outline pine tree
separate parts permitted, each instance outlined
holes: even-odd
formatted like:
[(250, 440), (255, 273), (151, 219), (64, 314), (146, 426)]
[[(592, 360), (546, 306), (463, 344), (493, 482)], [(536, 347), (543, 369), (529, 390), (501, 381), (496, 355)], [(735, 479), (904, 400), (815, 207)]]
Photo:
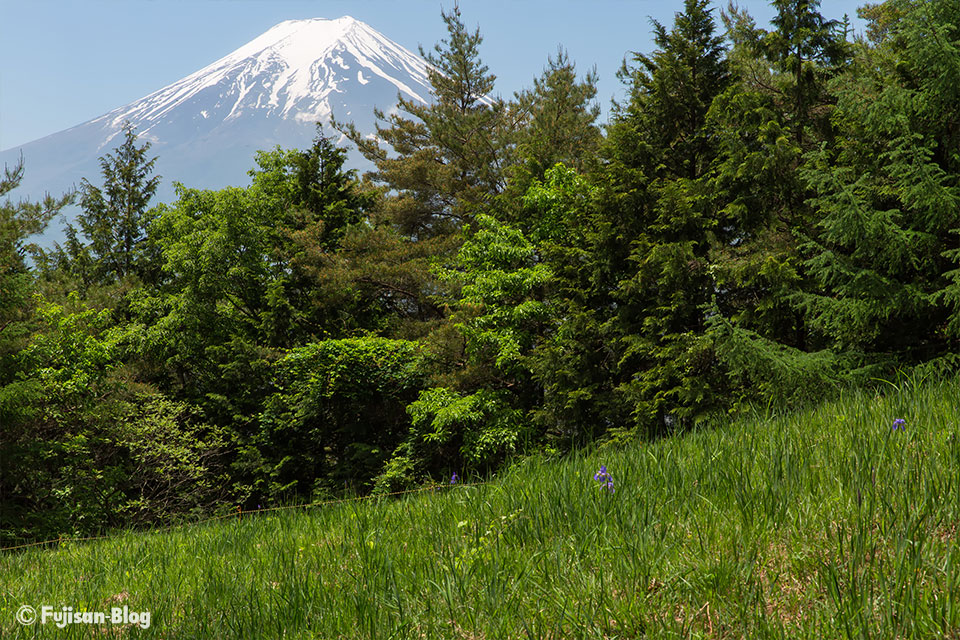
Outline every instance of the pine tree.
[(548, 63), (541, 76), (534, 79), (534, 88), (517, 93), (515, 108), (524, 114), (525, 121), (518, 129), (515, 141), (516, 162), (511, 171), (511, 186), (524, 193), (534, 180), (542, 180), (547, 170), (560, 162), (582, 174), (596, 156), (601, 136), (596, 120), (599, 115), (599, 106), (595, 103), (597, 75), (595, 69), (578, 81), (575, 65), (564, 49), (559, 48), (555, 56), (548, 57)]
[(452, 233), (468, 220), (476, 207), (502, 191), (505, 183), (504, 168), (507, 134), (510, 130), (506, 119), (507, 111), (502, 101), (490, 95), (494, 88), (495, 77), (479, 59), (479, 47), (483, 40), (478, 29), (470, 33), (463, 24), (459, 8), (455, 6), (451, 12), (441, 12), (449, 35), (430, 52), (420, 51), (429, 64), (428, 75), (433, 95), (432, 103), (422, 104), (398, 95), (398, 111), (388, 117), (381, 111), (374, 112), (385, 125), (377, 125), (376, 140), (367, 139), (350, 124), (334, 122), (377, 168), (367, 177), (392, 192), (385, 200), (381, 217), (405, 236), (420, 240)]
[[(120, 146), (100, 159), (103, 187), (98, 187), (83, 178), (79, 192), (82, 211), (77, 218), (80, 228), (80, 233), (70, 224), (67, 229), (69, 244), (66, 253), (68, 257), (67, 262), (77, 267), (86, 262), (94, 264), (94, 277), (101, 282), (107, 282), (135, 274), (143, 277), (145, 268), (140, 251), (146, 238), (147, 208), (159, 185), (160, 176), (151, 176), (157, 158), (147, 159), (150, 142), (138, 146), (135, 128), (128, 122), (123, 127), (124, 140)], [(82, 235), (90, 244), (86, 246), (78, 239)]]
[(376, 167), (364, 178), (384, 194), (380, 204), (371, 214), (371, 226), (350, 237), (351, 248), (341, 276), (380, 296), (382, 306), (397, 311), (400, 326), (394, 329), (405, 337), (421, 335), (442, 316), (442, 303), (445, 287), (429, 269), (430, 262), (452, 259), (461, 241), (461, 229), (504, 189), (509, 140), (512, 130), (504, 102), (491, 96), (496, 78), (479, 59), (480, 32), (465, 29), (458, 6), (449, 12), (441, 12), (449, 35), (429, 53), (421, 52), (430, 64), (428, 72), (434, 99), (426, 105), (398, 96), (398, 111), (388, 116), (376, 110), (380, 123), (374, 140), (364, 137), (352, 125), (334, 122)]

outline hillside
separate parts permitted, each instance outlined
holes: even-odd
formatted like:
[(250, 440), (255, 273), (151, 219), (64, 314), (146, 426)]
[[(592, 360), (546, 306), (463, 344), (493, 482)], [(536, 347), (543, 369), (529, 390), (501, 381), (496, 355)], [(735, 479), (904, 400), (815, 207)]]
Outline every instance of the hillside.
[[(4, 637), (100, 637), (106, 626), (22, 627), (13, 618), (22, 604), (93, 611), (119, 606), (152, 613), (147, 630), (124, 628), (130, 637), (185, 638), (637, 638), (641, 637), (960, 638), (960, 567), (957, 540), (960, 506), (960, 379), (919, 385), (907, 381), (880, 396), (862, 392), (794, 414), (755, 417), (643, 445), (609, 446), (592, 454), (560, 460), (528, 459), (486, 485), (443, 485), (438, 490), (380, 502), (362, 501), (305, 510), (286, 510), (148, 534), (127, 533), (107, 540), (0, 555), (0, 634)], [(602, 464), (613, 478), (613, 493), (594, 478)]]

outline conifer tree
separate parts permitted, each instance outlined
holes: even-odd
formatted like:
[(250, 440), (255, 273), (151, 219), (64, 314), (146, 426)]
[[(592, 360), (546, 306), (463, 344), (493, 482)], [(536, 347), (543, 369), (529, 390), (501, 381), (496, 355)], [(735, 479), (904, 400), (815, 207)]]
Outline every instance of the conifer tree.
[(826, 20), (819, 10), (820, 0), (772, 0), (777, 13), (771, 22), (777, 29), (764, 33), (758, 44), (759, 51), (781, 72), (790, 80), (782, 88), (789, 105), (791, 124), (797, 143), (803, 143), (808, 125), (813, 124), (821, 135), (829, 132), (829, 125), (823, 116), (830, 111), (821, 108), (832, 101), (826, 96), (826, 80), (837, 73), (850, 57), (846, 39), (848, 25), (835, 20)]
[[(36, 248), (29, 240), (31, 236), (41, 232), (46, 226), (62, 209), (73, 201), (75, 195), (70, 193), (58, 198), (47, 196), (43, 202), (11, 201), (7, 195), (19, 186), (24, 174), (24, 166), (22, 158), (14, 167), (4, 167), (4, 172), (0, 179), (0, 195), (4, 200), (0, 205), (0, 385), (11, 381), (16, 370), (10, 358), (18, 351), (26, 332), (26, 323), (32, 315), (33, 305), (31, 298), (36, 279), (29, 269), (27, 258)], [(3, 418), (3, 406), (2, 389), (0, 389), (0, 418)]]
[(480, 60), (479, 49), (482, 39), (479, 29), (469, 32), (463, 23), (459, 7), (455, 6), (451, 12), (441, 12), (449, 35), (430, 52), (420, 51), (429, 64), (428, 75), (433, 94), (431, 103), (423, 104), (398, 95), (398, 111), (387, 116), (381, 111), (374, 112), (384, 124), (377, 126), (376, 140), (367, 139), (349, 124), (335, 122), (377, 168), (367, 177), (395, 193), (384, 200), (382, 217), (404, 236), (420, 240), (456, 231), (477, 206), (503, 190), (505, 150), (508, 131), (505, 106), (501, 100), (490, 95), (494, 88), (495, 77)]
[(654, 21), (654, 39), (659, 49), (651, 55), (636, 55), (637, 68), (625, 64), (620, 76), (630, 83), (630, 101), (616, 110), (605, 146), (606, 160), (598, 252), (606, 259), (599, 266), (598, 283), (607, 278), (615, 314), (608, 323), (619, 347), (620, 388), (639, 424), (656, 431), (670, 425), (676, 417), (691, 417), (709, 408), (715, 400), (707, 389), (712, 360), (709, 350), (699, 347), (695, 337), (705, 328), (704, 306), (714, 291), (707, 260), (716, 219), (708, 199), (705, 179), (710, 168), (716, 136), (708, 126), (707, 114), (714, 97), (724, 90), (729, 80), (721, 37), (717, 36), (707, 0), (687, 0), (670, 31)]
[(706, 340), (710, 344), (729, 384), (730, 402), (759, 398), (780, 403), (821, 394), (833, 383), (841, 366), (834, 354), (824, 351), (822, 336), (810, 328), (797, 304), (797, 293), (809, 284), (796, 246), (813, 225), (813, 213), (807, 202), (811, 194), (797, 170), (803, 163), (803, 152), (834, 136), (830, 118), (835, 100), (826, 91), (829, 79), (842, 71), (849, 48), (839, 24), (820, 15), (817, 2), (785, 0), (776, 2), (775, 31), (758, 30), (749, 14), (732, 6), (723, 16), (733, 45), (728, 58), (736, 80), (715, 99), (707, 119), (716, 135), (717, 150), (709, 190), (719, 220), (709, 258), (716, 291), (709, 301)]
[[(159, 185), (160, 177), (152, 175), (156, 158), (148, 159), (149, 141), (138, 146), (135, 128), (129, 123), (125, 123), (123, 130), (124, 139), (120, 146), (100, 159), (103, 187), (98, 187), (84, 178), (79, 191), (82, 212), (78, 215), (79, 231), (70, 224), (67, 229), (68, 245), (66, 250), (67, 260), (76, 269), (92, 262), (95, 278), (103, 283), (135, 274), (143, 276), (144, 264), (140, 250), (146, 237), (147, 208)], [(80, 239), (80, 235), (88, 241), (86, 246)], [(83, 274), (85, 279), (91, 276)]]
[(511, 185), (522, 192), (535, 180), (542, 180), (546, 171), (559, 162), (582, 173), (596, 156), (601, 137), (596, 121), (600, 110), (595, 102), (597, 76), (595, 68), (578, 81), (576, 67), (564, 49), (559, 48), (555, 56), (550, 56), (542, 75), (534, 80), (534, 88), (517, 93), (515, 108), (523, 112), (525, 121), (518, 127), (516, 139), (516, 165), (512, 168)]
[(420, 335), (442, 315), (439, 297), (446, 288), (429, 269), (430, 261), (453, 258), (461, 239), (460, 231), (478, 210), (492, 201), (504, 189), (507, 149), (512, 128), (508, 121), (508, 111), (501, 100), (490, 96), (496, 78), (480, 60), (479, 49), (482, 39), (478, 28), (471, 33), (464, 25), (458, 6), (442, 14), (449, 35), (429, 52), (420, 51), (430, 64), (428, 75), (433, 92), (432, 101), (425, 105), (399, 95), (397, 112), (387, 116), (381, 111), (374, 112), (383, 124), (378, 124), (375, 139), (365, 137), (349, 124), (334, 122), (376, 167), (364, 177), (384, 193), (381, 203), (371, 214), (371, 226), (351, 236), (351, 255), (361, 258), (343, 266), (342, 277), (377, 292), (384, 307), (398, 311), (404, 336)]
[(272, 323), (273, 344), (299, 344), (314, 335), (348, 333), (359, 326), (370, 329), (374, 323), (371, 301), (364, 301), (354, 287), (345, 287), (336, 278), (338, 255), (348, 234), (367, 214), (376, 200), (375, 194), (361, 189), (355, 170), (344, 170), (346, 150), (335, 146), (318, 125), (318, 133), (311, 147), (305, 150), (276, 150), (260, 153), (257, 158), (258, 168), (250, 172), (252, 179), (251, 190), (265, 201), (273, 201), (280, 211), (278, 223), (271, 229), (272, 257), (282, 265), (285, 273), (274, 285), (273, 307), (267, 316)]
[(875, 46), (860, 42), (852, 69), (832, 85), (839, 104), (834, 119), (843, 132), (835, 144), (812, 151), (801, 173), (816, 195), (811, 200), (818, 222), (802, 249), (815, 284), (801, 297), (809, 322), (823, 332), (834, 350), (858, 354), (864, 364), (901, 366), (957, 351), (960, 326), (957, 291), (957, 229), (960, 225), (960, 124), (960, 6), (947, 0), (924, 2), (887, 2), (867, 13), (885, 21), (872, 23)]

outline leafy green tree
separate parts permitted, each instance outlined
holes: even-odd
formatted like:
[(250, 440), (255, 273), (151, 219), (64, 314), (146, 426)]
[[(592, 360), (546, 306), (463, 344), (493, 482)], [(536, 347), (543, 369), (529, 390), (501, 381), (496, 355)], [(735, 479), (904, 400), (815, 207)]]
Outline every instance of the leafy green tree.
[(256, 439), (245, 449), (243, 463), (254, 470), (251, 492), (273, 498), (296, 496), (309, 499), (333, 495), (347, 487), (355, 491), (368, 489), (373, 478), (380, 473), (386, 460), (409, 434), (410, 420), (405, 410), (423, 385), (425, 370), (420, 346), (408, 341), (365, 337), (321, 341), (291, 350), (276, 363), (273, 382), (276, 390), (265, 402)]
[(286, 263), (275, 258), (275, 230), (281, 221), (281, 201), (258, 198), (251, 189), (228, 188), (220, 191), (180, 190), (179, 200), (171, 206), (161, 206), (150, 230), (151, 241), (160, 249), (164, 266), (163, 285), (156, 289), (142, 289), (131, 295), (131, 310), (139, 330), (137, 346), (147, 378), (175, 397), (200, 405), (209, 419), (218, 425), (250, 426), (266, 391), (270, 363), (283, 347), (292, 346), (298, 316), (283, 293), (288, 269)]
[(549, 310), (549, 320), (534, 339), (535, 345), (528, 358), (533, 379), (540, 389), (537, 405), (532, 410), (532, 420), (551, 447), (569, 448), (583, 445), (630, 422), (630, 412), (617, 388), (621, 384), (616, 319), (616, 303), (612, 298), (609, 272), (601, 247), (610, 223), (599, 212), (599, 187), (570, 167), (559, 164), (547, 170), (542, 181), (536, 179), (524, 195), (521, 211), (528, 230), (527, 235), (536, 247), (536, 260), (550, 270), (551, 277), (544, 287), (543, 301)]
[[(326, 278), (323, 256), (334, 255), (354, 224), (362, 218), (368, 198), (358, 193), (351, 173), (342, 171), (342, 154), (320, 137), (312, 148), (304, 152), (273, 151), (261, 154), (250, 187), (207, 191), (179, 188), (179, 199), (171, 205), (158, 207), (149, 231), (149, 241), (163, 257), (163, 275), (158, 286), (143, 289), (130, 296), (142, 376), (169, 395), (200, 407), (208, 422), (231, 430), (237, 448), (247, 447), (257, 432), (257, 417), (271, 391), (273, 364), (286, 350), (331, 337), (345, 337), (365, 330), (356, 323), (374, 319), (379, 311), (365, 306), (357, 294), (335, 278)], [(247, 483), (246, 472), (239, 472), (237, 482)]]
[[(512, 453), (520, 452), (533, 438), (529, 413), (541, 397), (530, 371), (530, 354), (549, 319), (549, 310), (543, 300), (544, 289), (551, 276), (548, 266), (538, 262), (534, 246), (520, 231), (484, 213), (474, 217), (473, 231), (449, 266), (436, 267), (440, 280), (454, 284), (460, 295), (452, 306), (451, 322), (457, 338), (450, 342), (429, 340), (435, 361), (456, 363), (451, 368), (443, 367), (436, 379), (440, 385), (423, 390), (416, 401), (408, 407), (412, 420), (409, 437), (396, 453), (389, 467), (401, 467), (422, 474), (450, 467), (488, 469), (496, 467)], [(388, 473), (380, 483), (398, 481)], [(453, 353), (443, 353), (452, 344)]]
[(99, 533), (116, 526), (151, 524), (210, 508), (220, 494), (219, 459), (224, 444), (220, 434), (200, 422), (190, 406), (172, 402), (153, 391), (128, 384), (123, 363), (126, 339), (125, 329), (112, 326), (110, 310), (95, 311), (81, 304), (76, 292), (61, 305), (44, 302), (38, 308), (40, 326), (18, 358), (17, 380), (0, 388), (0, 415), (2, 419), (0, 482), (4, 494), (0, 509), (0, 539), (21, 541), (53, 536)]
[(30, 331), (29, 321), (33, 314), (34, 306), (32, 296), (35, 290), (35, 278), (28, 266), (27, 257), (36, 247), (30, 240), (31, 236), (40, 233), (59, 212), (73, 200), (73, 194), (67, 194), (59, 198), (49, 196), (39, 203), (22, 200), (16, 203), (10, 200), (8, 194), (18, 187), (24, 175), (23, 159), (12, 168), (5, 166), (3, 175), (0, 179), (0, 195), (4, 200), (0, 205), (0, 386), (11, 381), (16, 369), (13, 360)]

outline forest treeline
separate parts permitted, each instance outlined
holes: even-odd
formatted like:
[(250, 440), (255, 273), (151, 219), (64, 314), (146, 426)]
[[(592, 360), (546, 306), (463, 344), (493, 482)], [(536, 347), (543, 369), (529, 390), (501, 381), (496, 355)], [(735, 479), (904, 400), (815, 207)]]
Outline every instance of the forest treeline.
[[(443, 15), (449, 33), (428, 53), (434, 101), (428, 106), (402, 99), (369, 137), (346, 122), (334, 122), (375, 168), (361, 178), (345, 166), (346, 152), (321, 133), (307, 149), (260, 151), (248, 187), (206, 191), (178, 184), (176, 201), (156, 205), (152, 157), (130, 126), (121, 145), (103, 158), (97, 183), (84, 180), (75, 195), (39, 203), (5, 201), (0, 216), (0, 542), (159, 523), (219, 510), (405, 488), (457, 474), (487, 473), (528, 452), (560, 453), (598, 441), (661, 437), (758, 403), (785, 408), (915, 368), (937, 376), (960, 369), (960, 7), (956, 0), (889, 0), (860, 9), (867, 30), (855, 38), (848, 23), (825, 19), (816, 0), (774, 0), (775, 17), (768, 31), (735, 6), (715, 12), (706, 0), (687, 0), (672, 25), (652, 24), (656, 51), (628, 56), (620, 72), (626, 95), (601, 125), (593, 72), (580, 73), (561, 48), (528, 89), (503, 100), (480, 56), (481, 34), (466, 28), (457, 8)], [(28, 244), (73, 196), (81, 209), (63, 244), (49, 251)], [(0, 195), (15, 189), (23, 166), (7, 169)]]

